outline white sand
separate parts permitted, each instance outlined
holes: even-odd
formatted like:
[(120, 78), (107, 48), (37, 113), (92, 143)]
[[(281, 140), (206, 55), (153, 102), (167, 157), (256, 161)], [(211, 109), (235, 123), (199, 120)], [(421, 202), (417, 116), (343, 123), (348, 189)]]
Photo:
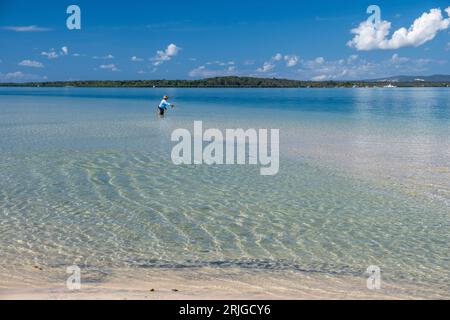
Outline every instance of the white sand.
[(46, 270), (28, 270), (0, 277), (0, 300), (17, 299), (71, 299), (76, 299), (151, 300), (169, 299), (173, 300), (184, 299), (196, 300), (211, 299), (256, 299), (404, 299), (445, 298), (445, 293), (438, 294), (433, 290), (412, 286), (386, 284), (379, 290), (370, 290), (366, 288), (366, 280), (362, 277), (332, 277), (321, 274), (307, 274), (299, 272), (287, 272), (249, 271), (237, 269), (211, 269), (205, 268), (193, 270), (170, 270), (150, 269), (116, 270), (104, 281), (100, 283), (84, 283), (82, 278), (82, 288), (78, 291), (71, 291), (67, 289), (64, 281), (57, 282), (45, 280)]

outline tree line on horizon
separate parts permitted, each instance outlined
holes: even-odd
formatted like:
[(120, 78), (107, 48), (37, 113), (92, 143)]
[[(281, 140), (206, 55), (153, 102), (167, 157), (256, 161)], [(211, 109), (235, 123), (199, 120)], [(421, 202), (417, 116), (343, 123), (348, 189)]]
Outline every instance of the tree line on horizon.
[(244, 77), (229, 76), (225, 77), (217, 77), (198, 80), (109, 80), (65, 81), (36, 82), (18, 83), (0, 83), (0, 86), (48, 87), (141, 87), (145, 88), (160, 87), (206, 88), (212, 88), (216, 87), (221, 88), (225, 87), (236, 88), (333, 88), (340, 87), (344, 88), (357, 87), (378, 87), (390, 84), (393, 84), (398, 87), (450, 87), (450, 82), (446, 82), (424, 81), (420, 82), (414, 81), (399, 81), (395, 82), (387, 80), (385, 81), (311, 81), (270, 78)]

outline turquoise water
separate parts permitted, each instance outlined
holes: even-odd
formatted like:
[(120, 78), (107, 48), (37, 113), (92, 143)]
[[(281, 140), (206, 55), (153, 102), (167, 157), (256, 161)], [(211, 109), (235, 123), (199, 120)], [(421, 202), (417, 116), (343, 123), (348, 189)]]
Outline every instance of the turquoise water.
[[(449, 265), (450, 215), (450, 96), (447, 89), (155, 89), (0, 88), (0, 274), (6, 275), (14, 270), (36, 264), (56, 270), (75, 263), (83, 268), (106, 272), (125, 267), (147, 268), (234, 267), (247, 269), (295, 270), (333, 275), (350, 275), (365, 277), (364, 272), (369, 265), (380, 266), (384, 281), (413, 284), (446, 295), (450, 288)], [(170, 135), (175, 128), (193, 129), (193, 120), (202, 120), (205, 128), (280, 128), (280, 170), (277, 176), (260, 176), (258, 166), (176, 166), (172, 164)], [(154, 109), (163, 94), (169, 94), (178, 107), (164, 119), (157, 118)]]

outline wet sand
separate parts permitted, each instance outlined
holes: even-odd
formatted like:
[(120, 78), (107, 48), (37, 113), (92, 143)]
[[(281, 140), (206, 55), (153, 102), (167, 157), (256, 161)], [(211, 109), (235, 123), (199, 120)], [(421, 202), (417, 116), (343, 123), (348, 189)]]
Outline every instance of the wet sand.
[(64, 281), (57, 282), (45, 280), (45, 270), (26, 271), (21, 275), (17, 273), (8, 277), (6, 281), (4, 276), (0, 288), (0, 300), (19, 299), (56, 300), (60, 299), (77, 300), (204, 300), (232, 299), (236, 300), (247, 299), (257, 300), (262, 299), (330, 299), (336, 300), (351, 299), (440, 299), (445, 298), (445, 293), (438, 294), (435, 289), (429, 290), (425, 288), (408, 285), (397, 285), (383, 283), (382, 288), (378, 290), (369, 290), (366, 286), (366, 281), (365, 277), (343, 276), (329, 276), (321, 274), (308, 274), (300, 272), (284, 272), (250, 271), (237, 269), (222, 270), (205, 268), (197, 270), (117, 270), (103, 282), (82, 282), (82, 289), (73, 291), (68, 290)]

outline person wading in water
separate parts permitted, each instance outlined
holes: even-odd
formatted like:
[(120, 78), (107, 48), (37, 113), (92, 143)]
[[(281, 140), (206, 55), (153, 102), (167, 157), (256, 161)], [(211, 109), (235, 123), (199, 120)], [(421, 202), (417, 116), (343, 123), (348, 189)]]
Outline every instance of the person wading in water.
[(158, 107), (158, 111), (160, 116), (163, 117), (165, 113), (168, 109), (168, 107), (174, 108), (176, 106), (166, 101), (170, 98), (168, 96), (164, 96)]

